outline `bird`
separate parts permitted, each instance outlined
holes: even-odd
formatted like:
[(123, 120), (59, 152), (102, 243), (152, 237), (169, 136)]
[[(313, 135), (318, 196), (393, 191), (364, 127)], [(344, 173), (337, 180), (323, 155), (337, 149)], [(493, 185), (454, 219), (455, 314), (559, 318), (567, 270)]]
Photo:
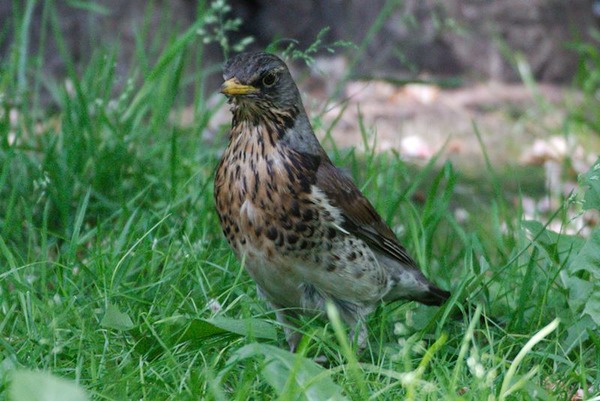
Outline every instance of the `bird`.
[(334, 165), (315, 135), (296, 84), (285, 62), (276, 55), (265, 52), (248, 52), (235, 55), (224, 63), (221, 93), (227, 97), (232, 116), (232, 123), (228, 143), (215, 172), (214, 193), (216, 209), (223, 233), (233, 251), (257, 286), (257, 293), (270, 304), (283, 328), (290, 351), (295, 352), (302, 337), (297, 328), (299, 315), (324, 316), (328, 302), (336, 306), (341, 318), (349, 328), (351, 338), (359, 348), (364, 348), (368, 337), (366, 318), (382, 301), (413, 300), (426, 305), (442, 305), (450, 296), (450, 292), (440, 288), (427, 279), (409, 254), (348, 174)]

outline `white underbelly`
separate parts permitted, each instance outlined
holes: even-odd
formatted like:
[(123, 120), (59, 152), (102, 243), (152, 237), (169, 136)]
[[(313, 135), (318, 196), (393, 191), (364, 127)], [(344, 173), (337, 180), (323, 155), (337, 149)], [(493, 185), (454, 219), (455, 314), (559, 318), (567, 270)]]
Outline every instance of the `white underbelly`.
[(249, 274), (261, 289), (268, 301), (279, 307), (286, 308), (292, 308), (301, 307), (303, 278), (299, 276), (297, 270), (285, 262), (277, 263), (260, 258), (255, 258), (248, 255), (245, 262), (245, 267)]

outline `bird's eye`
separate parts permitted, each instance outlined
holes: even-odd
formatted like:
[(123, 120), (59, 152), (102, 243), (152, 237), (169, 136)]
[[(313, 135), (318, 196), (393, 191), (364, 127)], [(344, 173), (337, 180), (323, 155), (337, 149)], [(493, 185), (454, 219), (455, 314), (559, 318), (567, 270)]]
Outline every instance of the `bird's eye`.
[(270, 87), (270, 86), (274, 85), (277, 80), (277, 76), (273, 73), (269, 73), (263, 77), (262, 82), (266, 87)]

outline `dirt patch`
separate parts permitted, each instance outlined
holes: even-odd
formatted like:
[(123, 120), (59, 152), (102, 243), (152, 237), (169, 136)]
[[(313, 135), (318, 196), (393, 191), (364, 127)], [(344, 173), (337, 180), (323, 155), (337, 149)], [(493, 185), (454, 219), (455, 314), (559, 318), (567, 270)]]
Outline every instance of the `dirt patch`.
[[(536, 88), (536, 93), (522, 85), (494, 83), (479, 84), (455, 89), (443, 89), (434, 85), (411, 84), (400, 87), (381, 81), (365, 82), (349, 82), (345, 89), (344, 99), (340, 104), (331, 106), (322, 114), (323, 126), (328, 127), (340, 117), (330, 132), (338, 146), (365, 148), (359, 122), (367, 129), (368, 137), (378, 151), (396, 151), (405, 157), (422, 158), (426, 159), (439, 152), (443, 158), (455, 159), (462, 164), (481, 164), (483, 160), (482, 148), (477, 138), (478, 132), (492, 163), (517, 163), (523, 150), (538, 138), (559, 133), (565, 114), (554, 106), (562, 100), (565, 91), (559, 86), (543, 85)], [(313, 113), (317, 112), (318, 105), (313, 98), (307, 102)]]
[[(347, 83), (337, 101), (331, 101), (334, 89), (327, 86), (336, 80), (322, 81), (312, 77), (300, 82), (304, 103), (314, 124), (316, 133), (326, 149), (330, 149), (332, 140), (338, 148), (374, 149), (379, 152), (397, 152), (402, 157), (418, 163), (426, 162), (437, 155), (439, 163), (449, 159), (461, 173), (461, 184), (457, 188), (465, 202), (486, 203), (482, 198), (488, 190), (490, 198), (494, 197), (490, 176), (485, 167), (486, 154), (503, 184), (504, 196), (523, 210), (525, 218), (538, 219), (540, 215), (550, 216), (577, 187), (578, 176), (587, 171), (596, 159), (599, 147), (598, 138), (589, 139), (590, 144), (583, 145), (579, 135), (565, 135), (566, 108), (565, 101), (571, 99), (577, 100), (577, 94), (564, 87), (545, 84), (530, 88), (523, 85), (495, 83), (491, 82), (451, 89), (425, 84), (411, 84), (399, 86), (383, 81), (356, 81)], [(555, 230), (587, 235), (600, 219), (595, 213), (582, 214), (578, 208), (570, 208), (567, 227), (556, 219), (550, 227)], [(223, 104), (212, 118), (207, 138), (222, 142), (224, 138), (215, 138), (215, 133), (225, 131), (223, 124), (229, 126), (231, 117), (227, 105)]]
[[(337, 100), (330, 101), (333, 88), (328, 87), (326, 82), (312, 77), (301, 82), (300, 86), (307, 111), (313, 120), (317, 136), (323, 141), (329, 131), (336, 146), (343, 148), (355, 147), (361, 151), (366, 148), (361, 125), (365, 128), (368, 147), (374, 147), (376, 151), (394, 151), (407, 158), (428, 159), (439, 152), (442, 160), (449, 159), (465, 167), (476, 167), (485, 163), (482, 148), (477, 138), (477, 132), (492, 163), (496, 165), (521, 163), (524, 152), (537, 140), (561, 134), (566, 112), (559, 106), (566, 96), (574, 96), (565, 88), (557, 85), (545, 84), (530, 88), (523, 85), (487, 82), (459, 88), (448, 89), (426, 84), (411, 84), (400, 86), (383, 81), (351, 81), (346, 84)], [(230, 124), (230, 115), (227, 105), (223, 104), (214, 115), (206, 136), (209, 140), (226, 125)], [(190, 110), (183, 113), (182, 120), (185, 125), (192, 124), (192, 114)], [(214, 101), (222, 101), (221, 96), (215, 96)]]

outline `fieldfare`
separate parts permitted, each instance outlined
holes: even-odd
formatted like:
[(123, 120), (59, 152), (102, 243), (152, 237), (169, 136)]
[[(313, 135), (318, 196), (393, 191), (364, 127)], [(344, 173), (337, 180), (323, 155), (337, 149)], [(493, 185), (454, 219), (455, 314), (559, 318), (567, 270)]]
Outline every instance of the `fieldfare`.
[(451, 294), (437, 287), (426, 278), (387, 225), (348, 175), (334, 166), (315, 136), (296, 85), (285, 63), (275, 55), (261, 52), (239, 54), (224, 64), (224, 81), (220, 91), (228, 97), (233, 116), (229, 142), (216, 172), (214, 192), (217, 212), (227, 241), (258, 286), (258, 290), (276, 311), (277, 319), (283, 323), (290, 350), (295, 351), (301, 336), (291, 326), (298, 314), (322, 313), (328, 300), (336, 305), (344, 322), (356, 333), (359, 346), (364, 346), (367, 335), (364, 319), (381, 301), (414, 300), (427, 305), (441, 305)]

